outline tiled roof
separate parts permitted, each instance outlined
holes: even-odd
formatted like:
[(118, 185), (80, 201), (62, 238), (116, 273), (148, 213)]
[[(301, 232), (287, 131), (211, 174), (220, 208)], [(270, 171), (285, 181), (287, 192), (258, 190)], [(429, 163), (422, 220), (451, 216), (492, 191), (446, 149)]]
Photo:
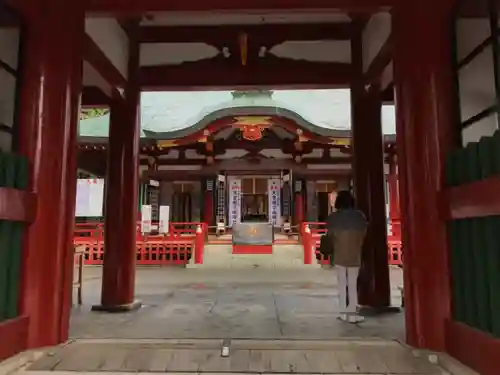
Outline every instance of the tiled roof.
[[(146, 92), (141, 95), (141, 129), (156, 133), (164, 133), (171, 132), (181, 134), (190, 127), (202, 124), (204, 119), (208, 119), (212, 113), (223, 110), (229, 111), (252, 107), (265, 108), (269, 111), (275, 109), (277, 114), (281, 112), (292, 112), (312, 126), (322, 128), (326, 132), (330, 130), (350, 130), (350, 121), (349, 90), (282, 90), (273, 92), (271, 97), (268, 92), (255, 92), (244, 95), (240, 94), (234, 97), (230, 91), (182, 92)], [(109, 115), (81, 120), (79, 126), (79, 137), (108, 137)], [(384, 134), (389, 135), (395, 134), (394, 106), (383, 106), (383, 126)], [(143, 130), (140, 136), (145, 137)]]

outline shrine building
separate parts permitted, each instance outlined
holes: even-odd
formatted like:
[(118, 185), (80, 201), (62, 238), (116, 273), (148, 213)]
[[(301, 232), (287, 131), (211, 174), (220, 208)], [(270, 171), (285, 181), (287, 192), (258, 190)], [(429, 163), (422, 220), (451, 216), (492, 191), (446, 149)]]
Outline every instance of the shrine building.
[[(307, 90), (281, 92), (261, 91), (211, 92), (201, 93), (155, 93), (143, 94), (140, 148), (141, 177), (140, 204), (152, 205), (152, 222), (159, 222), (159, 206), (170, 206), (170, 221), (180, 223), (203, 222), (208, 224), (209, 232), (223, 232), (235, 222), (272, 222), (277, 229), (296, 234), (302, 222), (324, 222), (333, 208), (334, 193), (339, 190), (351, 190), (353, 178), (349, 94), (347, 90)], [(98, 117), (82, 119), (79, 124), (78, 153), (79, 169), (96, 178), (105, 178), (109, 122), (109, 113)], [(395, 127), (392, 106), (385, 110), (384, 143), (387, 204), (390, 189), (396, 191), (397, 187), (388, 185), (397, 180), (388, 176), (395, 171)], [(319, 113), (320, 119), (314, 123), (306, 119)], [(302, 106), (304, 114), (292, 107), (294, 103)], [(187, 112), (187, 121), (179, 124)], [(326, 107), (328, 100), (337, 104)], [(150, 128), (167, 129), (162, 131), (155, 131)]]

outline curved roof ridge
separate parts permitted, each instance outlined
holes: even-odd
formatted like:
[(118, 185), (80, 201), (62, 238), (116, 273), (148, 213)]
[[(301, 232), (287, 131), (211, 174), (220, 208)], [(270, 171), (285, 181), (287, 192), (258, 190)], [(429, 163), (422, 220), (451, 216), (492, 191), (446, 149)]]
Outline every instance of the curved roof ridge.
[(231, 100), (219, 103), (208, 107), (204, 107), (197, 115), (194, 121), (182, 128), (178, 127), (167, 131), (159, 131), (143, 126), (146, 136), (168, 139), (178, 138), (189, 135), (204, 128), (212, 122), (224, 117), (247, 115), (260, 115), (279, 116), (289, 118), (308, 130), (314, 133), (326, 136), (348, 136), (343, 133), (350, 130), (347, 128), (325, 127), (316, 125), (303, 114), (299, 113), (285, 102), (276, 100), (269, 95), (258, 95), (235, 97)]
[[(143, 93), (143, 97), (141, 109), (141, 133), (143, 137), (147, 134), (159, 134), (179, 137), (187, 134), (205, 124), (207, 120), (216, 119), (222, 116), (267, 115), (284, 116), (292, 119), (315, 133), (335, 136), (331, 133), (351, 131), (350, 112), (346, 103), (346, 92), (334, 93), (329, 90), (325, 93), (319, 92), (324, 90), (282, 90), (273, 92), (272, 96), (268, 93), (251, 92), (237, 96), (228, 91), (164, 93)], [(80, 136), (107, 137), (109, 125), (109, 116), (87, 119), (80, 122)], [(386, 108), (383, 108), (383, 126), (385, 134), (394, 134), (394, 115), (385, 116)], [(259, 108), (262, 112), (258, 113)]]

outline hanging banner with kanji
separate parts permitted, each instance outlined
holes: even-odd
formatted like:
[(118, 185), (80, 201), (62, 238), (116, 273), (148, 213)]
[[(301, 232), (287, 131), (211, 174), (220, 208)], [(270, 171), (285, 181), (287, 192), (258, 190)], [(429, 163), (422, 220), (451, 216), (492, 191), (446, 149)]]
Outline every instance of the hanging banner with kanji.
[(241, 180), (234, 178), (228, 178), (229, 198), (229, 221), (228, 226), (231, 227), (236, 223), (241, 223)]
[(281, 205), (280, 201), (281, 197), (280, 198), (281, 188), (281, 179), (268, 179), (268, 188), (269, 210), (269, 223), (273, 223), (273, 226), (277, 226), (281, 225)]

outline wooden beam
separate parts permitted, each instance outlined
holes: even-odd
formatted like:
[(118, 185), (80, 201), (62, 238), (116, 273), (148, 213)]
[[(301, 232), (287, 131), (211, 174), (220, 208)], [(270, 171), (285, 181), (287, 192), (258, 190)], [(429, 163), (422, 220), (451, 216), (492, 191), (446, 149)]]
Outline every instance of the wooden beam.
[(318, 24), (277, 24), (212, 26), (148, 26), (140, 28), (139, 39), (141, 43), (204, 43), (215, 46), (219, 46), (229, 43), (238, 43), (238, 38), (241, 33), (247, 33), (249, 43), (254, 45), (271, 47), (286, 41), (310, 41), (333, 40), (349, 40), (352, 34), (352, 23), (348, 22), (340, 23)]
[[(106, 151), (79, 151), (78, 166), (79, 168), (86, 169), (95, 174), (101, 174), (104, 172), (103, 167), (106, 162)], [(189, 166), (198, 165), (206, 165), (206, 159), (204, 158), (195, 159), (185, 158), (157, 158), (157, 165), (161, 166), (178, 165), (185, 165)], [(352, 158), (350, 156), (346, 157), (322, 157), (318, 158), (310, 157), (304, 157), (301, 164), (348, 164), (352, 162)], [(291, 158), (285, 159), (266, 158), (262, 156), (262, 161), (269, 160), (285, 160), (293, 162)], [(140, 165), (148, 165), (148, 160), (144, 159), (140, 159)], [(247, 158), (243, 157), (234, 160), (244, 160)], [(226, 160), (228, 159), (219, 159), (219, 161)]]
[(140, 78), (142, 90), (201, 90), (209, 88), (227, 89), (263, 88), (334, 88), (347, 87), (351, 81), (352, 71), (350, 64), (334, 62), (330, 63), (316, 63), (276, 58), (271, 58), (254, 65), (243, 66), (225, 61), (219, 57), (212, 59), (175, 65), (141, 67)]
[(97, 87), (84, 87), (82, 91), (82, 96), (81, 107), (99, 108), (104, 107), (109, 107), (111, 98), (108, 97), (102, 90)]
[(107, 155), (107, 150), (98, 151), (78, 150), (77, 157), (77, 167), (88, 171), (95, 175), (104, 176), (106, 171)]
[(132, 35), (134, 38), (137, 38), (135, 34), (136, 34), (136, 30), (139, 25), (141, 20), (140, 17), (126, 17), (122, 18), (118, 18), (116, 19), (118, 23), (129, 39), (130, 39)]
[(125, 87), (127, 81), (120, 71), (115, 67), (104, 53), (91, 37), (87, 34), (85, 34), (83, 46), (83, 55), (85, 60), (94, 67), (99, 74), (113, 87), (116, 89), (121, 89)]
[(500, 215), (500, 197), (498, 193), (500, 190), (500, 176), (494, 176), (478, 181), (459, 186), (448, 188), (441, 192), (441, 198), (440, 200), (443, 204), (442, 213), (445, 219), (460, 219), (476, 217), (481, 217), (493, 215)]
[(0, 133), (7, 133), (12, 135), (14, 131), (13, 127), (7, 125), (1, 122), (0, 123)]
[(384, 104), (394, 104), (394, 93), (395, 95), (394, 88), (394, 83), (392, 83), (387, 86), (387, 87), (382, 93), (382, 99)]
[(198, 0), (143, 0), (139, 1), (135, 0), (89, 0), (86, 4), (86, 10), (91, 13), (109, 14), (116, 15), (140, 15), (148, 12), (175, 11), (209, 12), (222, 11), (226, 12), (257, 11), (263, 12), (268, 11), (336, 11), (340, 10), (362, 12), (368, 11), (372, 12), (390, 9), (398, 0), (310, 0), (306, 1), (302, 0), (242, 0), (238, 1), (230, 0), (214, 0), (210, 1)]
[[(222, 155), (228, 150), (245, 150), (249, 152), (258, 152), (268, 149), (276, 149), (280, 150), (285, 154), (293, 155), (296, 152), (293, 139), (283, 139), (279, 140), (269, 139), (265, 139), (254, 142), (233, 138), (228, 139), (219, 139), (214, 141), (213, 146), (213, 155)], [(194, 151), (200, 155), (207, 155), (205, 143), (194, 143), (175, 147), (159, 149), (155, 144), (150, 145), (144, 144), (141, 147), (142, 154), (146, 154), (157, 157), (163, 155), (167, 155), (172, 151), (184, 152), (190, 150)], [(107, 144), (103, 143), (96, 145), (88, 143), (80, 143), (78, 146), (79, 152), (85, 155), (92, 155), (106, 152)], [(328, 150), (334, 149), (335, 150), (345, 151), (346, 149), (313, 142), (305, 142), (303, 145), (303, 150), (302, 154), (306, 155), (312, 152), (316, 148), (322, 148)], [(348, 150), (345, 154), (350, 154)]]
[(13, 9), (6, 5), (6, 2), (0, 0), (0, 27), (19, 27), (21, 24), (21, 18)]
[(372, 14), (368, 13), (360, 13), (362, 14), (354, 13), (349, 13), (349, 15), (352, 20), (352, 26), (354, 29), (353, 31), (357, 33), (361, 33), (363, 32), (372, 16)]
[[(313, 164), (317, 165), (324, 164), (330, 165), (331, 164), (350, 164), (353, 158), (349, 157), (330, 157), (328, 158), (304, 158), (300, 164)], [(202, 165), (200, 166), (206, 165), (205, 159), (185, 159), (181, 160), (177, 159), (157, 159), (157, 166), (187, 165), (185, 166)], [(292, 159), (282, 159), (266, 158), (262, 158), (261, 162), (266, 162), (267, 159), (272, 161), (279, 160), (284, 160), (288, 161), (293, 162)], [(143, 165), (148, 165), (148, 161), (144, 159), (141, 159), (140, 164)], [(226, 159), (215, 159), (218, 161), (228, 160)], [(244, 156), (243, 158), (234, 160), (245, 160)], [(258, 170), (258, 167), (255, 169)]]
[(0, 220), (17, 221), (29, 223), (33, 222), (36, 216), (37, 202), (36, 194), (30, 192), (9, 188), (4, 188), (0, 187)]
[(2, 60), (0, 58), (0, 70), (4, 70), (5, 71), (12, 76), (17, 78), (18, 74), (17, 69), (11, 66)]
[[(207, 173), (204, 169), (203, 170), (183, 171), (145, 171), (141, 177), (141, 181), (147, 182), (152, 179), (154, 180), (169, 181), (200, 181), (200, 178), (205, 177), (213, 177), (210, 171)], [(292, 167), (293, 175), (298, 178), (308, 178), (316, 180), (336, 180), (340, 178), (345, 178), (351, 176), (352, 171), (340, 169), (338, 170), (321, 170), (293, 169)], [(267, 175), (272, 176), (279, 172), (279, 170), (239, 170), (237, 171), (231, 171), (232, 174), (236, 174), (240, 176), (248, 175), (253, 176), (257, 173), (260, 175)]]

